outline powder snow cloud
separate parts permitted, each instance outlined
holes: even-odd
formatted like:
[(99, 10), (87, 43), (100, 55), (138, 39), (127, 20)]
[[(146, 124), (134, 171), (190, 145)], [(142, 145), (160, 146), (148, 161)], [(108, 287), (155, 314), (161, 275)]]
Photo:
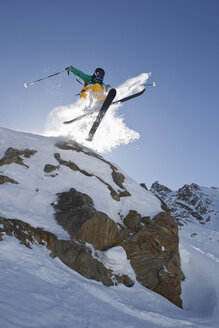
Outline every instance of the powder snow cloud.
[[(119, 109), (123, 104), (119, 104), (111, 105), (106, 115), (100, 125), (92, 142), (86, 140), (90, 128), (95, 119), (96, 116), (99, 109), (99, 104), (92, 99), (93, 98), (89, 96), (87, 100), (78, 99), (75, 103), (67, 106), (62, 106), (54, 108), (49, 114), (43, 134), (47, 136), (66, 136), (94, 150), (102, 153), (107, 152), (120, 145), (127, 144), (140, 138), (140, 133), (129, 128), (126, 124), (123, 117), (119, 113)], [(121, 85), (117, 87), (117, 95), (116, 100), (133, 94), (142, 90), (145, 83), (150, 76), (150, 73), (144, 73), (128, 80)], [(88, 116), (78, 121), (68, 125), (63, 124), (63, 122), (77, 117), (85, 113), (89, 113), (89, 111), (97, 111), (92, 115)]]

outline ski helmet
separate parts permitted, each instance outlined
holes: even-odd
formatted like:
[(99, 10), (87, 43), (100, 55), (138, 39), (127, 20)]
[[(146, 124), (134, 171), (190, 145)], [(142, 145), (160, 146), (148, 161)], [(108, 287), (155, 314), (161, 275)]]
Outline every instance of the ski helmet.
[(104, 79), (105, 71), (101, 68), (97, 68), (95, 71), (95, 77), (99, 80), (103, 80)]

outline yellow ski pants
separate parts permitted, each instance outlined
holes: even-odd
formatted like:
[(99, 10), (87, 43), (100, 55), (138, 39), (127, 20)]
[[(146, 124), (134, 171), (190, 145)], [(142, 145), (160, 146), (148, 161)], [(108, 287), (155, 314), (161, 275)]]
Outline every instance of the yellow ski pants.
[(83, 87), (81, 92), (80, 93), (80, 98), (86, 99), (87, 95), (87, 92), (91, 91), (91, 94), (96, 98), (99, 100), (104, 100), (106, 98), (103, 94), (103, 89), (101, 85), (97, 83), (89, 86), (87, 86)]

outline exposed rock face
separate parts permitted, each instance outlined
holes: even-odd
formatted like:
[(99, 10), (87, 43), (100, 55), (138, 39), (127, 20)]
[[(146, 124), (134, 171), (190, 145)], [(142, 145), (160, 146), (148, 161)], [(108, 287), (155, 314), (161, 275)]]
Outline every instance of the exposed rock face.
[(101, 282), (107, 286), (111, 286), (115, 284), (122, 283), (129, 287), (133, 285), (132, 279), (125, 275), (120, 276), (118, 275), (113, 275), (112, 271), (108, 269), (92, 254), (92, 250), (84, 244), (68, 240), (60, 240), (53, 234), (39, 228), (35, 228), (25, 222), (18, 220), (11, 220), (0, 217), (0, 223), (2, 227), (0, 227), (0, 240), (2, 240), (5, 233), (10, 236), (14, 235), (18, 240), (28, 248), (32, 248), (32, 244), (39, 244), (47, 247), (51, 252), (50, 257), (59, 257), (62, 262), (88, 279), (94, 279)]
[(56, 216), (58, 223), (64, 227), (70, 234), (72, 239), (79, 241), (87, 242), (93, 245), (95, 249), (104, 250), (117, 245), (117, 243), (119, 236), (119, 230), (115, 222), (111, 219), (104, 213), (96, 211), (93, 206), (93, 202), (91, 198), (87, 195), (79, 192), (72, 188), (69, 192), (65, 192), (58, 195), (58, 204), (54, 206), (57, 211)]
[(133, 232), (138, 232), (142, 227), (142, 223), (141, 225), (142, 218), (140, 214), (133, 210), (130, 210), (128, 214), (124, 219), (124, 223), (128, 230), (128, 231)]
[(49, 164), (46, 164), (44, 168), (44, 172), (49, 173), (50, 173), (58, 169), (60, 167)]
[(57, 221), (70, 233), (72, 240), (87, 242), (93, 245), (95, 249), (104, 251), (114, 246), (121, 246), (124, 248), (139, 281), (142, 285), (155, 291), (162, 295), (178, 306), (182, 308), (182, 302), (180, 298), (181, 290), (181, 281), (184, 277), (180, 265), (180, 259), (178, 249), (178, 230), (177, 225), (168, 212), (162, 212), (151, 221), (148, 217), (143, 217), (135, 211), (131, 210), (125, 218), (122, 218), (123, 224), (117, 224), (104, 213), (95, 210), (92, 199), (87, 195), (72, 189), (68, 192), (58, 194), (58, 202), (54, 206), (57, 212), (56, 217)]
[[(15, 163), (19, 165), (22, 165), (28, 168), (28, 165), (25, 164), (22, 157), (29, 158), (37, 152), (34, 150), (25, 149), (23, 150), (18, 150), (12, 147), (10, 147), (6, 150), (5, 155), (1, 160), (0, 158), (0, 167), (6, 165), (10, 164)], [(15, 180), (10, 178), (10, 177), (0, 174), (0, 184), (10, 183), (14, 184), (18, 184), (19, 183)]]
[(17, 184), (19, 183), (15, 181), (15, 180), (8, 177), (0, 174), (0, 184), (8, 183)]
[(181, 307), (182, 305), (179, 295), (181, 294), (181, 287), (180, 280), (184, 279), (184, 276), (180, 268), (180, 259), (178, 251), (178, 232), (177, 225), (168, 213), (162, 212), (154, 218), (151, 222), (141, 228), (138, 233), (129, 235), (122, 243), (125, 249), (133, 267), (137, 275), (137, 280), (146, 287), (155, 291), (164, 296), (177, 305)]
[(14, 148), (10, 147), (6, 150), (5, 155), (0, 161), (0, 166), (2, 166), (8, 164), (15, 163), (17, 164), (26, 166), (28, 169), (28, 165), (26, 165), (23, 161), (22, 156), (26, 158), (29, 158), (37, 152), (34, 150), (25, 149), (23, 150), (18, 150)]
[(177, 191), (172, 191), (168, 188), (156, 182), (151, 186), (151, 191), (168, 206), (169, 209), (172, 216), (181, 224), (185, 223), (189, 221), (199, 221), (202, 225), (209, 221), (219, 219), (219, 189), (214, 187), (211, 188), (201, 187), (194, 183), (190, 185), (185, 185)]

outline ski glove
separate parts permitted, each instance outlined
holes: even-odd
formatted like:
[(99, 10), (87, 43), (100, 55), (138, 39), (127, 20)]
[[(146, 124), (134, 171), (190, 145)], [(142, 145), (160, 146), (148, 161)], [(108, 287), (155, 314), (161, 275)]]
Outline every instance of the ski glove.
[(106, 88), (104, 89), (108, 92), (111, 88), (112, 89), (111, 85), (107, 84), (103, 86)]
[(72, 66), (68, 66), (70, 67), (66, 67), (65, 70), (69, 72), (70, 71), (72, 71)]

